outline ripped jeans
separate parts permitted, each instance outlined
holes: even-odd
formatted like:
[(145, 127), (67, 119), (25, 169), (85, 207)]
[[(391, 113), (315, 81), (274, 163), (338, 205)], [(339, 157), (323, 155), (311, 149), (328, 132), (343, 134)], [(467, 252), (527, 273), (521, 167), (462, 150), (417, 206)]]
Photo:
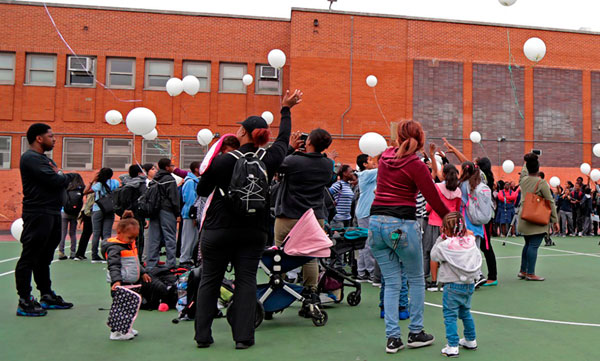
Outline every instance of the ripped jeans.
[(410, 299), (409, 303), (410, 315), (410, 323), (408, 327), (410, 333), (419, 333), (423, 328), (423, 319), (425, 292), (425, 286), (423, 266), (422, 243), (422, 232), (418, 221), (401, 219), (389, 216), (371, 216), (369, 228), (371, 233), (370, 244), (372, 252), (378, 263), (385, 283), (384, 305), (385, 313), (386, 337), (393, 337), (400, 338), (401, 332), (398, 324), (399, 320), (398, 309), (400, 291), (402, 287), (401, 276), (404, 270), (408, 279)]

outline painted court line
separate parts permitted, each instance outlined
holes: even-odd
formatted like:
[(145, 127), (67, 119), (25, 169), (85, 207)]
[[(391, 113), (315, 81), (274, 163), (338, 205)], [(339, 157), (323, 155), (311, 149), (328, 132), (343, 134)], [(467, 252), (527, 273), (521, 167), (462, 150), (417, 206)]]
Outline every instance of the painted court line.
[[(553, 248), (543, 247), (545, 248), (540, 248), (542, 249), (551, 251), (558, 252), (566, 253), (576, 255), (581, 255), (600, 258), (600, 254), (595, 254), (576, 252), (570, 251)], [(523, 244), (500, 239), (492, 239), (493, 241), (498, 242), (504, 242), (508, 244), (520, 246), (521, 246), (522, 248)]]
[[(567, 325), (578, 326), (596, 327), (600, 327), (600, 324), (587, 323), (573, 322), (562, 321), (542, 319), (522, 317), (506, 315), (476, 311), (471, 310), (471, 313), (500, 318), (512, 319), (517, 320), (537, 322)], [(443, 308), (443, 306), (441, 305), (425, 302), (426, 305), (438, 308)]]
[[(550, 255), (538, 255), (537, 257), (557, 257), (576, 256), (580, 256), (589, 255), (587, 254), (554, 254)], [(496, 257), (496, 259), (520, 259), (523, 257), (519, 256), (504, 256), (500, 257)], [(599, 255), (600, 255), (600, 253), (594, 253)]]
[[(0, 272), (0, 277), (6, 276), (7, 275), (12, 274), (16, 271), (14, 270), (12, 270), (7, 272), (1, 273)], [(61, 260), (56, 259), (51, 262), (52, 263), (54, 263), (59, 261)], [(86, 251), (86, 254), (91, 253), (91, 251)], [(17, 260), (20, 257), (16, 257)]]

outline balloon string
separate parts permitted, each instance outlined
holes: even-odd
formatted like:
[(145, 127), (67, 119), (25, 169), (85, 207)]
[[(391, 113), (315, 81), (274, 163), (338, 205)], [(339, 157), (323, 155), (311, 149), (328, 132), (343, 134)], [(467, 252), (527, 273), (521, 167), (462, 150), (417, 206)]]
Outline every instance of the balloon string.
[[(73, 55), (76, 57), (79, 57), (71, 47), (65, 39), (60, 31), (57, 26), (45, 3), (43, 3), (46, 12), (51, 22), (63, 43), (64, 43), (71, 53)], [(101, 86), (106, 90), (108, 90), (113, 97), (120, 102), (140, 102), (143, 100), (131, 100), (121, 99), (110, 89), (101, 82), (97, 80), (97, 78), (90, 72), (86, 69), (85, 71), (89, 76), (93, 78), (95, 82)]]
[(135, 150), (135, 133), (133, 133), (132, 143), (133, 155), (133, 159), (134, 161), (140, 169), (143, 174), (147, 177), (148, 176), (146, 172), (139, 162), (138, 162)]
[(508, 67), (510, 79), (510, 83), (512, 90), (514, 100), (517, 107), (518, 113), (524, 122), (525, 118), (522, 111), (521, 112), (521, 107), (518, 100), (517, 91), (512, 70), (511, 61), (514, 63), (515, 62), (511, 50), (509, 29), (507, 29), (508, 53), (509, 51)]
[(382, 111), (380, 104), (379, 104), (376, 92), (375, 87), (373, 87), (373, 92), (375, 101), (379, 111), (382, 117), (386, 123), (389, 129), (391, 129), (390, 123), (387, 120), (383, 112)]

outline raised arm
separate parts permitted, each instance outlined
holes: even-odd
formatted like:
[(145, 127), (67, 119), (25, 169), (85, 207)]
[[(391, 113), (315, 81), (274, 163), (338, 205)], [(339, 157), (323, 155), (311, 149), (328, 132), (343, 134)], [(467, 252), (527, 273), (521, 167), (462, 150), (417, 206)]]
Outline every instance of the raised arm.
[(468, 161), (470, 160), (461, 152), (458, 149), (448, 142), (446, 138), (442, 138), (447, 149), (446, 153), (453, 153), (458, 159), (461, 163)]

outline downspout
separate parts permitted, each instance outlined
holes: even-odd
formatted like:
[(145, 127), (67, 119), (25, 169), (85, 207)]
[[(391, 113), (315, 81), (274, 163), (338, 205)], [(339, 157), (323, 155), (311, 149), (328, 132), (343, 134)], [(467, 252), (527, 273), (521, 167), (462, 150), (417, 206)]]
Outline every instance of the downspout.
[(351, 40), (350, 47), (350, 72), (349, 95), (349, 105), (348, 107), (341, 116), (341, 137), (343, 140), (344, 136), (344, 119), (345, 115), (349, 112), (352, 106), (352, 92), (353, 70), (353, 33), (354, 29), (353, 27), (354, 21), (354, 16), (351, 16), (351, 37), (350, 42)]

